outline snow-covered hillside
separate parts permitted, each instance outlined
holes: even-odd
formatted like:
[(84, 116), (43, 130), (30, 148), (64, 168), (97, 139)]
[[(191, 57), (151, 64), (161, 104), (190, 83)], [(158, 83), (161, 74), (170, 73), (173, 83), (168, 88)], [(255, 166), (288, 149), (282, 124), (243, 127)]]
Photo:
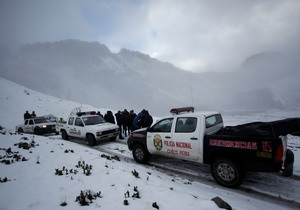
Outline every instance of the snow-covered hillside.
[(23, 114), (27, 111), (31, 112), (35, 111), (38, 116), (41, 116), (51, 114), (55, 116), (60, 117), (66, 118), (75, 107), (82, 107), (83, 110), (96, 110), (104, 113), (108, 109), (97, 109), (89, 105), (77, 103), (57, 98), (37, 92), (28, 88), (26, 88), (17, 84), (4, 79), (0, 78), (0, 109), (0, 125), (4, 125), (7, 129), (14, 129), (15, 125), (23, 123)]

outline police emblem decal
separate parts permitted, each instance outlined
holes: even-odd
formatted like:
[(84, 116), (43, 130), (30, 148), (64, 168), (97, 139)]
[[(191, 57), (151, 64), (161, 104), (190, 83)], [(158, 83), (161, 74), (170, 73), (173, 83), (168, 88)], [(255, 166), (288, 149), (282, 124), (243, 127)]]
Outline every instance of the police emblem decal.
[(155, 148), (157, 149), (155, 150), (161, 150), (163, 146), (161, 136), (158, 134), (156, 134), (153, 139), (153, 143)]

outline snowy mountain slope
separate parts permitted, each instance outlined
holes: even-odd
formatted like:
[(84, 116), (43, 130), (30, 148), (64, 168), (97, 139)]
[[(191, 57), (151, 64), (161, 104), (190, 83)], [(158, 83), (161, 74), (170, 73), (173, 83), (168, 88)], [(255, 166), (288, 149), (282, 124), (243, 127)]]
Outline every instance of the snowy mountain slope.
[(237, 69), (230, 72), (216, 72), (194, 73), (181, 70), (168, 63), (158, 61), (144, 54), (123, 49), (118, 53), (112, 53), (105, 45), (94, 42), (85, 42), (77, 40), (66, 40), (52, 43), (40, 43), (24, 46), (15, 54), (2, 48), (0, 62), (0, 77), (7, 79), (32, 89), (49, 95), (98, 107), (109, 107), (116, 110), (124, 108), (138, 110), (145, 108), (157, 115), (162, 115), (161, 110), (176, 106), (183, 106), (192, 105), (199, 109), (206, 110), (218, 110), (222, 111), (233, 110), (246, 110), (265, 111), (271, 109), (299, 109), (300, 97), (300, 86), (296, 79), (300, 77), (299, 62), (289, 59), (278, 53), (263, 53), (251, 56)]
[[(23, 123), (23, 115), (27, 109), (30, 113), (34, 110), (38, 116), (53, 114), (54, 116), (66, 118), (75, 107), (82, 107), (83, 110), (96, 110), (94, 107), (87, 105), (61, 99), (46, 95), (32, 90), (24, 87), (17, 84), (4, 79), (0, 78), (0, 117), (0, 125), (5, 126), (6, 128), (14, 131), (14, 127), (19, 124)], [(104, 113), (105, 109), (96, 109)]]

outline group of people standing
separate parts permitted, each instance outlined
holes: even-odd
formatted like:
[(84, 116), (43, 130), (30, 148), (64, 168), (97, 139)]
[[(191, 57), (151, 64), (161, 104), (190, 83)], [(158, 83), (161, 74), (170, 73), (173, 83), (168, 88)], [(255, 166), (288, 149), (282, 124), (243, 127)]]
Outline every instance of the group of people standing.
[[(123, 135), (123, 133), (125, 137), (131, 133), (133, 131), (140, 128), (143, 128), (151, 126), (153, 122), (153, 118), (152, 117), (146, 109), (142, 110), (138, 115), (132, 110), (128, 112), (125, 108), (124, 111), (119, 111), (115, 113), (115, 118), (112, 112), (113, 111), (107, 111), (107, 112), (103, 117), (107, 122), (111, 123), (116, 124), (119, 126), (120, 130), (119, 139), (124, 139)], [(102, 116), (100, 112), (97, 113)], [(116, 123), (115, 121), (116, 118)]]
[[(144, 128), (149, 127), (151, 126), (153, 122), (153, 118), (152, 117), (147, 110), (143, 109), (139, 114), (136, 114), (132, 109), (129, 113), (125, 108), (124, 111), (119, 111), (113, 115), (112, 111), (107, 111), (107, 112), (104, 116), (99, 112), (97, 112), (97, 114), (103, 117), (107, 122), (118, 125), (120, 130), (119, 139), (125, 139), (122, 135), (123, 133), (125, 137), (135, 130), (140, 128)], [(24, 120), (36, 117), (35, 111), (34, 111), (30, 114), (27, 110), (24, 114)], [(64, 119), (60, 118), (61, 122)]]
[(31, 115), (27, 110), (24, 114), (24, 120), (36, 117), (35, 111), (32, 111)]

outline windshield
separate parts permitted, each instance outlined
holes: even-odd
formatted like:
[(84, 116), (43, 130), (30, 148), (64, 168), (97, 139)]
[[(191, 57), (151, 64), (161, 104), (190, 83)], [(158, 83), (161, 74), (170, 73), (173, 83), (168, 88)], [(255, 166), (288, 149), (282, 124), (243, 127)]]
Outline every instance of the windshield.
[(34, 119), (35, 123), (36, 124), (38, 124), (50, 122), (50, 121), (45, 118), (38, 118)]
[(155, 132), (171, 132), (172, 122), (173, 122), (173, 118), (166, 118), (168, 119), (164, 119), (158, 122), (153, 126), (152, 131)]
[(85, 125), (94, 125), (98, 124), (105, 123), (105, 121), (101, 116), (97, 115), (94, 116), (84, 117), (82, 117), (82, 118), (84, 122)]

